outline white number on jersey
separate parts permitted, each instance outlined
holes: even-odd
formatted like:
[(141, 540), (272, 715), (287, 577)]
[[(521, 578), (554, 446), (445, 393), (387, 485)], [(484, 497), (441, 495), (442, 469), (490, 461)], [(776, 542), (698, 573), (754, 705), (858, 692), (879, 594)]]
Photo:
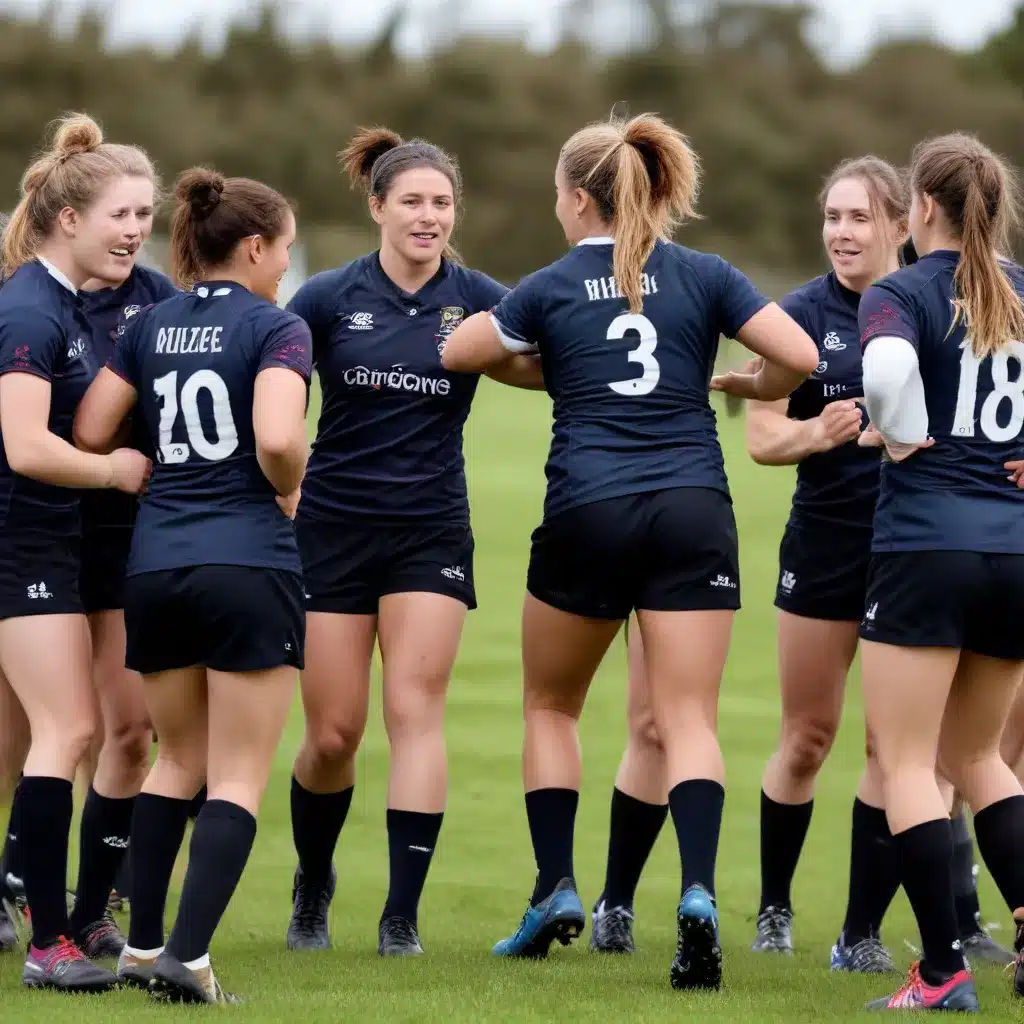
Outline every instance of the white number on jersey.
[(609, 326), (606, 336), (607, 340), (614, 341), (622, 340), (630, 329), (637, 331), (640, 337), (639, 345), (627, 353), (627, 361), (639, 363), (643, 368), (643, 376), (608, 383), (609, 387), (618, 394), (643, 396), (651, 393), (658, 383), (660, 376), (660, 366), (653, 354), (657, 345), (658, 339), (655, 327), (647, 317), (639, 314), (625, 313), (616, 317)]
[[(989, 441), (1002, 442), (1016, 439), (1024, 426), (1024, 343), (1015, 340), (990, 357), (993, 389), (983, 403), (977, 421), (983, 436)], [(956, 437), (974, 437), (979, 373), (981, 362), (971, 347), (969, 338), (965, 338), (961, 345), (960, 377), (952, 433)], [(1009, 415), (1005, 425), (999, 426), (999, 416), (1004, 400), (1009, 402)], [(1009, 373), (1009, 361), (1011, 357), (1017, 364), (1016, 376), (1011, 380)]]
[[(184, 415), (186, 432), (192, 449), (201, 457), (210, 461), (220, 461), (231, 455), (239, 444), (227, 387), (220, 375), (210, 369), (201, 369), (189, 376), (180, 389), (180, 407)], [(178, 371), (175, 370), (153, 381), (154, 391), (162, 403), (158, 430), (160, 461), (167, 463), (183, 463), (190, 457), (189, 445), (172, 443), (172, 431), (179, 412)], [(212, 443), (204, 434), (198, 407), (198, 393), (205, 389), (211, 397), (217, 440)]]

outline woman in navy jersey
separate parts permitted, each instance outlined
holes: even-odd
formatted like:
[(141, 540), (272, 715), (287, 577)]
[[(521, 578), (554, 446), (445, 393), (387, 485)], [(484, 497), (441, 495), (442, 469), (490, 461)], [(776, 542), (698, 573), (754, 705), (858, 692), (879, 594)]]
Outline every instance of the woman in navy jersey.
[[(936, 760), (972, 809), (978, 848), (1014, 917), (1024, 920), (1024, 791), (998, 749), (1024, 667), (1024, 492), (1007, 480), (1005, 464), (1019, 454), (1024, 418), (1024, 271), (999, 257), (1017, 198), (1003, 162), (973, 137), (953, 134), (920, 143), (912, 156), (910, 227), (920, 260), (868, 288), (859, 306), (865, 398), (874, 433), (885, 446), (861, 634), (862, 673), (866, 713), (882, 772), (888, 823), (901, 852), (903, 884), (920, 928), (923, 954), (899, 992), (870, 1004), (877, 1009), (977, 1010), (979, 1001), (958, 933), (951, 879), (953, 836), (944, 798), (935, 778)], [(1024, 993), (1024, 971), (1018, 966), (1016, 988)], [(1017, 949), (1024, 943), (1024, 925), (1018, 924)]]
[[(108, 894), (120, 867), (128, 864), (126, 855), (134, 800), (149, 770), (152, 738), (139, 676), (125, 667), (124, 580), (137, 501), (134, 497), (111, 491), (84, 492), (82, 499), (82, 565), (79, 585), (82, 602), (89, 621), (92, 644), (93, 681), (101, 710), (102, 730), (93, 743), (97, 753), (81, 823), (78, 881), (71, 924), (76, 934), (86, 936), (82, 947), (92, 958), (118, 956), (125, 939), (112, 919), (104, 914)], [(138, 179), (132, 202), (116, 213), (125, 233), (119, 253), (126, 264), (113, 278), (92, 278), (82, 289), (83, 311), (91, 327), (91, 340), (98, 367), (107, 363), (118, 335), (142, 307), (177, 293), (167, 276), (137, 263), (138, 252), (152, 231), (154, 207), (159, 184), (154, 177)], [(132, 435), (132, 443), (145, 451), (145, 439)]]
[[(294, 767), (291, 796), (293, 832), (298, 858), (287, 943), (292, 950), (328, 947), (328, 908), (335, 891), (333, 854), (352, 799), (355, 758), (367, 720), (371, 658), (376, 642), (382, 654), (384, 715), (391, 755), (387, 808), (390, 884), (378, 931), (378, 950), (381, 956), (419, 954), (418, 905), (441, 826), (447, 793), (447, 760), (443, 726), (447, 689), (467, 610), (474, 608), (473, 543), (463, 455), (463, 430), (479, 377), (446, 373), (439, 357), (447, 338), (464, 318), (495, 305), (506, 290), (484, 274), (461, 266), (449, 245), (462, 185), (454, 161), (437, 147), (419, 140), (407, 142), (385, 129), (361, 130), (340, 156), (353, 184), (365, 188), (372, 217), (381, 229), (381, 249), (340, 268), (316, 275), (301, 287), (287, 307), (307, 321), (313, 336), (315, 363), (322, 389), (322, 409), (295, 525), (303, 562), (308, 628), (307, 659), (301, 682), (307, 729)], [(536, 360), (511, 357), (491, 375), (515, 385), (541, 387)]]
[(5, 231), (2, 246), (5, 281), (0, 293), (0, 422), (4, 442), (0, 467), (0, 665), (30, 724), (31, 744), (15, 800), (20, 865), (31, 913), (32, 935), (23, 975), (25, 985), (74, 991), (108, 989), (117, 982), (113, 974), (88, 961), (76, 939), (87, 945), (88, 935), (76, 935), (69, 925), (65, 895), (68, 843), (72, 812), (72, 780), (97, 725), (91, 680), (89, 631), (79, 591), (80, 553), (79, 490), (114, 488), (133, 494), (142, 489), (149, 474), (149, 460), (135, 450), (123, 449), (101, 456), (78, 451), (70, 442), (74, 410), (97, 369), (78, 289), (90, 278), (115, 276), (125, 266), (123, 210), (135, 202), (141, 187), (152, 180), (152, 168), (145, 154), (135, 148), (104, 143), (99, 127), (88, 117), (76, 114), (60, 122), (50, 150), (29, 167), (22, 180), (22, 197)]
[[(311, 340), (304, 322), (274, 305), (295, 235), (295, 219), (284, 197), (259, 182), (195, 168), (178, 178), (171, 242), (175, 278), (192, 290), (142, 310), (119, 339), (110, 362), (87, 393), (75, 422), (76, 440), (93, 451), (107, 448), (136, 404), (158, 464), (135, 524), (125, 587), (127, 666), (141, 673), (150, 716), (159, 738), (157, 758), (135, 806), (132, 828), (131, 922), (118, 976), (166, 1000), (211, 1003), (234, 1000), (222, 992), (210, 965), (209, 944), (244, 870), (255, 837), (257, 813), (303, 660), (304, 620), (300, 562), (291, 517), (308, 455), (304, 421), (311, 367)], [(184, 836), (190, 802), (206, 780), (209, 795), (196, 821), (178, 914), (165, 948), (163, 914), (171, 873)]]
[(539, 873), (530, 905), (516, 933), (494, 946), (495, 955), (543, 957), (554, 939), (566, 943), (579, 934), (586, 920), (573, 875), (573, 835), (581, 768), (576, 727), (593, 674), (622, 623), (636, 608), (658, 732), (665, 744), (669, 798), (683, 865), (682, 898), (677, 910), (679, 944), (670, 977), (676, 988), (718, 988), (722, 974), (713, 878), (724, 797), (724, 769), (717, 739), (718, 693), (739, 593), (738, 546), (733, 513), (708, 390), (720, 333), (735, 338), (765, 358), (742, 397), (782, 399), (816, 367), (817, 348), (801, 328), (723, 259), (664, 241), (677, 220), (692, 216), (698, 181), (697, 160), (683, 137), (654, 115), (586, 127), (564, 144), (556, 169), (556, 213), (572, 248), (562, 259), (523, 280), (493, 311), (470, 319), (451, 336), (442, 359), (450, 369), (478, 372), (511, 353), (540, 353), (546, 386), (554, 401), (554, 424), (543, 522), (533, 536), (522, 627), (525, 731), (523, 765), (527, 813)]

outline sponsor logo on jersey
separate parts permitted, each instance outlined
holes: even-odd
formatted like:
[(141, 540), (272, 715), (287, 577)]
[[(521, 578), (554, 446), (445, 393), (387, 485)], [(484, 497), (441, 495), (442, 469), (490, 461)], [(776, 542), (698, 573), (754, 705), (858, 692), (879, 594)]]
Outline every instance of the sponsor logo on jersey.
[(451, 384), (446, 377), (433, 377), (406, 372), (401, 364), (394, 364), (388, 369), (373, 369), (363, 366), (350, 367), (343, 373), (343, 380), (347, 385), (370, 387), (378, 390), (385, 389), (443, 396), (449, 395)]
[(444, 346), (448, 337), (462, 321), (465, 315), (465, 310), (460, 306), (442, 307), (440, 326), (435, 338), (439, 354), (443, 352)]
[(346, 314), (341, 317), (342, 321), (349, 320), (349, 330), (372, 330), (374, 326), (373, 321), (373, 314), (369, 312), (354, 312), (350, 314)]

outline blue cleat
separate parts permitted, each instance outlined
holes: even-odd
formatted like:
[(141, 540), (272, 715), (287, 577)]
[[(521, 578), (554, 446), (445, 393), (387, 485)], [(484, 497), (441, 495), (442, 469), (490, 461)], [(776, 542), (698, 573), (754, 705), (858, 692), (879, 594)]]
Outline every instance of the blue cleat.
[(563, 878), (548, 897), (535, 906), (529, 907), (515, 933), (510, 937), (499, 941), (493, 948), (492, 952), (494, 956), (543, 959), (547, 956), (551, 943), (556, 939), (565, 947), (582, 933), (586, 919), (585, 911), (571, 878)]
[(672, 988), (683, 990), (694, 989), (720, 989), (722, 974), (722, 953), (719, 941), (716, 901), (702, 885), (694, 884), (685, 891), (677, 911), (678, 942), (676, 955), (669, 970)]

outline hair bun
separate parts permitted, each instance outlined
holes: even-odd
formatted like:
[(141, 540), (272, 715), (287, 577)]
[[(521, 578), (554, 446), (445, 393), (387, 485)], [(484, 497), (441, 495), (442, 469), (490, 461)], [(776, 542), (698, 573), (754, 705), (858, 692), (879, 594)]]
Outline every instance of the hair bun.
[(341, 166), (348, 175), (352, 186), (361, 185), (368, 190), (374, 164), (386, 153), (404, 144), (404, 140), (401, 135), (385, 127), (360, 128), (344, 150), (338, 154)]
[(204, 168), (196, 168), (181, 174), (176, 187), (176, 197), (179, 202), (187, 204), (191, 209), (193, 216), (200, 220), (208, 218), (221, 200), (225, 185), (225, 178), (218, 172)]
[(103, 133), (97, 122), (85, 114), (70, 114), (60, 120), (53, 138), (52, 155), (56, 160), (63, 161), (77, 154), (90, 152), (98, 148), (103, 142)]

